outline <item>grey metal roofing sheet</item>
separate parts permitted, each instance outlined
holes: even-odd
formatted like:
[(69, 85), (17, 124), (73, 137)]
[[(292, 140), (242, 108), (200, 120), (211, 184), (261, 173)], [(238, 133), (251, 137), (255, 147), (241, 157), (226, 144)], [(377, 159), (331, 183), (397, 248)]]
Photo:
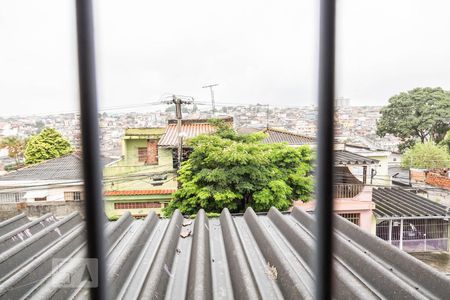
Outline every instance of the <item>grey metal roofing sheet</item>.
[(310, 145), (316, 143), (316, 138), (299, 134), (294, 133), (282, 130), (271, 128), (269, 128), (262, 131), (268, 135), (262, 142), (269, 143), (279, 143), (286, 142), (290, 145)]
[[(304, 299), (313, 297), (314, 281), (312, 265), (316, 252), (314, 248), (314, 217), (295, 207), (291, 214), (283, 214), (273, 208), (265, 215), (258, 215), (250, 207), (243, 216), (233, 216), (225, 209), (219, 218), (207, 218), (203, 210), (199, 212), (195, 220), (185, 219), (177, 210), (170, 219), (160, 219), (153, 212), (143, 220), (133, 220), (128, 212), (117, 221), (104, 224), (107, 238), (107, 274), (109, 285), (110, 298), (127, 299), (145, 298), (188, 299)], [(0, 298), (25, 298), (54, 299), (83, 298), (88, 296), (87, 288), (76, 286), (67, 286), (67, 277), (86, 279), (81, 259), (86, 255), (85, 226), (79, 215), (75, 213), (59, 220), (47, 215), (31, 222), (23, 215), (0, 224), (2, 251), (0, 255)], [(392, 298), (415, 299), (441, 299), (450, 296), (450, 280), (430, 267), (374, 236), (370, 235), (346, 220), (336, 216), (335, 223), (335, 299), (367, 299)], [(66, 259), (56, 268), (52, 268), (53, 259)], [(9, 231), (5, 233), (6, 225)]]
[[(0, 176), (0, 181), (36, 180), (83, 180), (82, 167), (82, 158), (76, 154), (70, 154), (61, 157), (52, 159), (36, 164), (28, 166), (6, 174), (4, 176)], [(102, 156), (101, 164), (102, 162), (102, 167), (113, 160), (103, 157)]]
[(373, 191), (373, 200), (376, 204), (374, 214), (379, 218), (404, 218), (441, 217), (443, 218), (450, 217), (450, 213), (446, 207), (440, 204), (405, 190), (398, 188), (375, 188)]
[(375, 164), (379, 162), (378, 160), (370, 158), (360, 155), (347, 151), (343, 150), (336, 150), (335, 153), (335, 164), (338, 165), (366, 165)]

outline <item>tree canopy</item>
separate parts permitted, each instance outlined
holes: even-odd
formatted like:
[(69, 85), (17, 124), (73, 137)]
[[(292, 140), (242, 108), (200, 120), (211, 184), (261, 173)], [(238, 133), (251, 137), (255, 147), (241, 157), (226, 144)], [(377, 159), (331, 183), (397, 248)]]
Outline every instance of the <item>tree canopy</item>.
[(445, 147), (436, 145), (431, 142), (424, 143), (418, 143), (412, 148), (407, 150), (402, 157), (402, 166), (406, 168), (412, 167), (415, 168), (430, 169), (439, 168), (450, 167), (450, 155)]
[(387, 134), (391, 134), (401, 139), (403, 144), (400, 147), (401, 151), (414, 145), (418, 139), (421, 143), (428, 141), (432, 141), (438, 143), (443, 139), (450, 128), (450, 91), (445, 91), (441, 88), (428, 88), (416, 88), (407, 92), (403, 92), (390, 98), (388, 105), (381, 109), (381, 117), (377, 124), (377, 133), (381, 138)]
[(445, 147), (447, 150), (449, 154), (450, 152), (450, 130), (449, 130), (446, 135), (444, 139), (440, 142), (440, 145)]
[(12, 136), (11, 136), (3, 138), (0, 142), (0, 148), (7, 148), (9, 157), (14, 158), (17, 166), (21, 161), (26, 146), (26, 142), (25, 140), (18, 137)]
[(40, 133), (36, 135), (31, 137), (28, 142), (25, 152), (25, 164), (33, 164), (41, 162), (50, 159), (56, 158), (73, 152), (73, 149), (69, 141), (62, 136), (60, 132), (53, 128), (44, 128)]
[(312, 152), (308, 146), (293, 148), (285, 144), (262, 144), (265, 135), (261, 133), (246, 135), (240, 135), (226, 125), (215, 122), (218, 129), (215, 135), (202, 135), (192, 139), (189, 143), (193, 150), (188, 160), (182, 163), (178, 178), (182, 187), (175, 193), (174, 198), (164, 210), (165, 215), (170, 215), (176, 208), (186, 214), (193, 214), (202, 208), (209, 212), (219, 212), (226, 207), (232, 212), (243, 212), (249, 205), (256, 211), (267, 211), (273, 206), (281, 210), (285, 210), (291, 206), (293, 201), (298, 199), (309, 200), (313, 187), (312, 177), (309, 175), (312, 168)]

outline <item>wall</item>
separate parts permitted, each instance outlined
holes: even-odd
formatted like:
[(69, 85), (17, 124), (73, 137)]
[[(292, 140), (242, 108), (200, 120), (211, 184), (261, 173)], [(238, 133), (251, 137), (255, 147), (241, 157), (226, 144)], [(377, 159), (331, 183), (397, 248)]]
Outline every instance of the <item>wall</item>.
[[(137, 216), (146, 215), (151, 211), (153, 211), (157, 214), (162, 215), (162, 209), (167, 206), (171, 199), (172, 199), (172, 195), (131, 195), (129, 196), (109, 196), (105, 197), (105, 211), (107, 216), (110, 217), (115, 215), (119, 216), (123, 214), (124, 212), (129, 211), (133, 216)], [(135, 202), (152, 203), (156, 203), (160, 204), (160, 207), (149, 208), (127, 209), (115, 209), (114, 204), (117, 203), (125, 203), (127, 202)]]
[(428, 172), (426, 176), (425, 182), (428, 184), (450, 190), (450, 178), (448, 177), (443, 176), (437, 173)]
[[(64, 192), (74, 192), (78, 191), (82, 192), (83, 190), (83, 185), (78, 185), (76, 186), (65, 186), (53, 188), (47, 188), (32, 190), (35, 191), (44, 191), (48, 193), (47, 200), (48, 201), (64, 201)], [(30, 201), (34, 202), (34, 199), (24, 199), (24, 201)], [(28, 190), (24, 190), (25, 192)]]
[[(375, 235), (375, 227), (373, 223), (373, 209), (375, 208), (375, 204), (372, 200), (372, 192), (373, 188), (370, 186), (365, 186), (361, 193), (356, 196), (352, 198), (338, 198), (334, 199), (334, 205), (333, 209), (334, 213), (340, 214), (347, 213), (360, 213), (360, 227), (367, 232)], [(314, 211), (315, 207), (315, 201), (311, 201), (304, 203), (295, 203), (295, 205), (301, 207), (307, 211)]]
[(47, 213), (51, 213), (58, 217), (65, 216), (77, 210), (84, 217), (84, 201), (47, 201), (45, 202), (30, 202), (8, 203), (4, 203), (0, 204), (0, 222), (19, 214), (24, 213), (31, 218), (36, 218), (41, 216)]
[(410, 168), (411, 183), (412, 182), (425, 182), (426, 178), (426, 171), (427, 170), (423, 169)]
[[(129, 160), (125, 158), (105, 167), (103, 171), (103, 177), (111, 177), (120, 175), (125, 174), (129, 174), (137, 172), (160, 172), (173, 170), (173, 165), (172, 150), (170, 149), (160, 147), (158, 150), (158, 157), (159, 162), (158, 165), (145, 165), (143, 162), (135, 163), (135, 159), (137, 162), (137, 151), (138, 145), (140, 148), (139, 143), (132, 147), (130, 145), (130, 151), (134, 151), (131, 149), (136, 149), (136, 157)], [(147, 146), (146, 140), (143, 147)]]
[[(377, 164), (371, 166), (376, 170), (376, 174), (372, 180), (372, 184), (375, 185), (389, 186), (392, 184), (391, 179), (389, 175), (389, 157), (384, 155), (376, 156), (378, 155), (370, 156), (372, 155), (367, 155), (367, 157), (378, 160), (380, 162)], [(370, 184), (370, 170), (368, 170), (368, 175), (369, 177), (367, 183)]]

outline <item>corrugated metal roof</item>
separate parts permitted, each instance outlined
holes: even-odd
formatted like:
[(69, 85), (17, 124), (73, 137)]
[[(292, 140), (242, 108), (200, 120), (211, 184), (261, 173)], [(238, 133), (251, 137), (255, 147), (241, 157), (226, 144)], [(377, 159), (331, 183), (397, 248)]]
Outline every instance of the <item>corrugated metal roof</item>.
[(336, 150), (335, 153), (335, 164), (338, 165), (366, 165), (375, 164), (379, 162), (378, 160), (359, 155), (348, 151), (342, 150)]
[(171, 194), (176, 192), (176, 190), (170, 189), (157, 189), (153, 190), (123, 190), (109, 191), (105, 191), (105, 196), (114, 196), (133, 195), (166, 195)]
[(269, 128), (262, 131), (269, 136), (262, 141), (268, 143), (279, 143), (286, 142), (290, 145), (307, 145), (316, 144), (316, 138), (281, 130), (272, 128)]
[[(314, 280), (312, 266), (316, 252), (314, 248), (314, 217), (295, 207), (291, 214), (283, 214), (273, 208), (265, 215), (257, 215), (250, 207), (243, 216), (233, 216), (225, 209), (219, 218), (207, 218), (204, 211), (200, 211), (195, 220), (184, 219), (177, 210), (171, 219), (159, 219), (153, 212), (143, 220), (133, 220), (128, 212), (117, 221), (105, 224), (105, 233), (107, 237), (107, 274), (109, 285), (110, 298), (131, 299), (141, 298), (192, 299), (299, 299), (313, 298)], [(0, 298), (21, 298), (56, 299), (83, 298), (88, 296), (87, 288), (67, 285), (67, 278), (88, 279), (85, 267), (79, 259), (86, 255), (85, 226), (78, 214), (73, 214), (59, 220), (47, 215), (31, 222), (22, 216), (0, 224), (0, 246), (2, 250), (0, 257)], [(450, 295), (450, 280), (435, 270), (382, 240), (363, 231), (355, 225), (336, 216), (334, 265), (337, 274), (335, 278), (335, 299), (444, 299)], [(59, 268), (57, 272), (52, 273), (52, 259), (64, 258)]]
[(450, 214), (445, 206), (432, 201), (408, 191), (397, 188), (375, 188), (373, 191), (373, 200), (376, 205), (374, 213), (378, 218), (390, 219), (401, 218), (412, 218), (410, 219), (425, 217), (437, 217), (446, 218), (450, 217)]
[[(182, 124), (180, 132), (183, 133), (183, 138), (184, 140), (195, 137), (202, 134), (211, 134), (216, 130), (215, 127), (208, 123), (189, 123), (185, 124)], [(159, 146), (168, 147), (178, 147), (178, 132), (176, 124), (169, 124), (164, 135), (163, 135), (158, 144)]]
[[(22, 168), (4, 175), (5, 176), (0, 176), (0, 181), (39, 180), (83, 180), (82, 167), (82, 157), (74, 153), (64, 156), (52, 159), (36, 164)], [(112, 161), (112, 159), (102, 157), (101, 162), (103, 166)]]

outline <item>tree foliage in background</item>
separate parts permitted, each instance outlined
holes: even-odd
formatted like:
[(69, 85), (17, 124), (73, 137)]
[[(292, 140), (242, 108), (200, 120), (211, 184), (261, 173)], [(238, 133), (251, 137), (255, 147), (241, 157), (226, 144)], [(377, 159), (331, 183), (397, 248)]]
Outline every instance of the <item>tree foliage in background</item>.
[(40, 133), (36, 135), (31, 137), (28, 142), (25, 152), (25, 164), (33, 164), (41, 162), (46, 160), (55, 158), (72, 153), (73, 149), (69, 141), (62, 136), (60, 132), (53, 128), (44, 128)]
[(449, 130), (446, 135), (444, 139), (440, 142), (440, 145), (445, 147), (450, 155), (450, 130)]
[(0, 142), (0, 148), (7, 148), (9, 157), (14, 158), (16, 165), (19, 165), (23, 156), (26, 145), (26, 140), (13, 136), (3, 138)]
[(262, 144), (265, 135), (261, 133), (246, 135), (240, 135), (220, 121), (211, 121), (218, 129), (214, 135), (202, 135), (192, 139), (189, 143), (193, 150), (188, 160), (183, 162), (178, 179), (182, 184), (172, 200), (164, 211), (166, 215), (171, 215), (176, 208), (185, 214), (194, 214), (202, 208), (209, 212), (220, 213), (225, 206), (232, 212), (243, 212), (249, 205), (256, 211), (267, 211), (273, 206), (281, 210), (285, 210), (291, 206), (293, 201), (299, 199), (308, 200), (313, 188), (312, 178), (310, 174), (312, 167), (312, 152), (308, 146), (293, 148), (285, 144)]
[(430, 169), (439, 168), (450, 167), (450, 155), (445, 147), (436, 145), (431, 142), (424, 143), (418, 143), (413, 147), (405, 152), (402, 157), (402, 167), (407, 168), (411, 167), (415, 168)]
[(417, 88), (410, 91), (401, 93), (390, 98), (388, 105), (381, 109), (381, 117), (377, 124), (377, 133), (381, 138), (387, 134), (391, 134), (401, 139), (403, 144), (399, 146), (400, 150), (404, 150), (414, 145), (417, 140), (423, 143), (427, 141), (431, 141), (438, 143), (443, 139), (450, 128), (449, 124), (450, 120), (450, 92), (445, 91), (441, 88)]

